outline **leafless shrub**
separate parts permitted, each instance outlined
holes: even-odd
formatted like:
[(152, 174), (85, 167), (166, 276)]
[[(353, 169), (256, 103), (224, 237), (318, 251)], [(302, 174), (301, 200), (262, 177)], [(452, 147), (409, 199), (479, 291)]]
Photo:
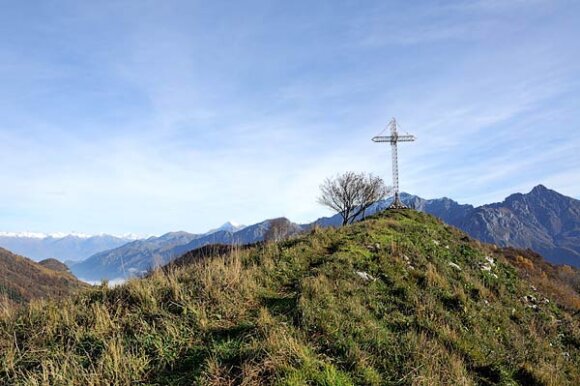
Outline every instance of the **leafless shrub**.
[(342, 216), (342, 226), (353, 222), (356, 218), (360, 216), (364, 217), (365, 211), (372, 205), (383, 198), (389, 193), (390, 189), (385, 186), (384, 181), (380, 178), (371, 174), (359, 173), (349, 171), (332, 178), (327, 178), (320, 187), (321, 191), (321, 196), (317, 199), (320, 204), (334, 210)]

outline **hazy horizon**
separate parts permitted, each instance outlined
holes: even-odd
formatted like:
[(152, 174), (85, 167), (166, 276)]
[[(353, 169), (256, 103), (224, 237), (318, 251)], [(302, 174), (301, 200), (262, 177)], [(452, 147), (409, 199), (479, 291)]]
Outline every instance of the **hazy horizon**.
[[(134, 240), (145, 239), (151, 237), (159, 237), (167, 233), (182, 232), (186, 232), (194, 234), (202, 234), (214, 231), (219, 228), (227, 224), (231, 224), (235, 226), (246, 227), (255, 224), (243, 224), (233, 220), (227, 220), (219, 226), (203, 230), (169, 229), (157, 234), (139, 234), (131, 232), (120, 234), (103, 232), (90, 234), (74, 231), (44, 232), (24, 230), (22, 231), (0, 231), (0, 236), (17, 237), (46, 238), (46, 237), (61, 238), (68, 236), (77, 236), (84, 238), (99, 236), (112, 236), (129, 240)], [(332, 217), (337, 213), (328, 213), (317, 218), (300, 223), (305, 224), (313, 222), (323, 217)], [(444, 196), (442, 197), (432, 197), (430, 198), (420, 197), (427, 200), (432, 199), (450, 198), (454, 199), (451, 197)], [(265, 218), (259, 221), (260, 222), (275, 218), (274, 216), (269, 218)], [(486, 203), (481, 205), (497, 203), (504, 200)], [(520, 193), (524, 194), (530, 192), (513, 192), (512, 194)], [(458, 202), (458, 204), (471, 204), (468, 202)], [(392, 199), (392, 194), (385, 199)], [(406, 192), (400, 192), (403, 194), (413, 194)], [(579, 199), (577, 196), (572, 198)], [(292, 221), (293, 218), (288, 219)], [(550, 189), (549, 185), (547, 188)]]

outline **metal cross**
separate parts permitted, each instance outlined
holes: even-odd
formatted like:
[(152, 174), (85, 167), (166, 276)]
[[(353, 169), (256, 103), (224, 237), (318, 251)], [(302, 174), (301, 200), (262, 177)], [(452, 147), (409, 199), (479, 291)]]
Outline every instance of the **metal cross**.
[(416, 140), (415, 136), (407, 134), (403, 135), (399, 135), (397, 131), (397, 123), (395, 118), (392, 118), (389, 124), (391, 135), (389, 136), (376, 136), (372, 138), (372, 141), (381, 143), (386, 142), (391, 144), (392, 154), (392, 173), (393, 181), (394, 199), (388, 209), (395, 209), (408, 208), (400, 201), (399, 192), (399, 182), (398, 163), (397, 142), (411, 142)]

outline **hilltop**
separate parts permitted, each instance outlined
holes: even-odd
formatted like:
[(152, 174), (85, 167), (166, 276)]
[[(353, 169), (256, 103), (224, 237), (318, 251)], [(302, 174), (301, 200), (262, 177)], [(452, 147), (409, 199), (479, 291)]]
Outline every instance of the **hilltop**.
[(87, 286), (78, 280), (70, 273), (65, 265), (53, 259), (49, 259), (40, 263), (36, 263), (29, 259), (12, 253), (4, 249), (0, 248), (0, 271), (2, 275), (0, 283), (0, 306), (5, 306), (6, 303), (13, 304), (22, 304), (38, 298), (57, 298), (65, 296)]
[(564, 273), (526, 251), (506, 250), (480, 243), (429, 215), (409, 210), (384, 212), (345, 228), (316, 229), (278, 243), (262, 243), (242, 248), (209, 247), (178, 260), (172, 267), (155, 271), (144, 279), (133, 279), (123, 285), (112, 288), (102, 285), (65, 300), (37, 303), (11, 317), (0, 320), (0, 384), (75, 384), (98, 385), (114, 384), (231, 385), (359, 385), (476, 384), (575, 385), (580, 379), (580, 298), (573, 285), (579, 274), (572, 268)]
[(50, 258), (38, 262), (38, 264), (42, 266), (58, 272), (70, 272), (70, 270), (68, 266), (57, 259)]
[[(527, 193), (514, 193), (507, 197), (504, 201), (475, 207), (468, 204), (460, 204), (450, 198), (426, 199), (406, 193), (401, 193), (401, 200), (410, 207), (423, 212), (431, 214), (441, 219), (446, 223), (462, 230), (478, 240), (506, 247), (529, 248), (539, 253), (552, 263), (565, 264), (580, 267), (580, 200), (563, 195), (542, 185), (538, 185)], [(319, 219), (315, 222), (322, 226), (336, 226), (340, 224), (340, 214), (332, 217)], [(378, 202), (366, 212), (370, 214), (383, 210), (390, 205), (392, 198)]]

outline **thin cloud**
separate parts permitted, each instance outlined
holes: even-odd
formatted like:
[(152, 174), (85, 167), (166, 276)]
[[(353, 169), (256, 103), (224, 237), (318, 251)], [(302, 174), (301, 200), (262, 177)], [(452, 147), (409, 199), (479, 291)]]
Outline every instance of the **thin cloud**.
[[(59, 12), (48, 7), (31, 14), (19, 6), (0, 17), (0, 23), (15, 32), (1, 43), (0, 89), (0, 170), (5, 188), (0, 191), (0, 230), (34, 229), (47, 232), (75, 229), (87, 233), (127, 233), (157, 234), (179, 229), (200, 233), (233, 217), (246, 224), (282, 215), (303, 223), (329, 213), (315, 203), (319, 184), (326, 177), (347, 170), (368, 171), (390, 180), (390, 148), (372, 143), (370, 138), (384, 128), (391, 116), (396, 116), (404, 129), (418, 136), (418, 141), (400, 148), (402, 189), (427, 197), (447, 196), (475, 204), (502, 199), (503, 194), (544, 182), (575, 196), (580, 185), (573, 173), (580, 165), (574, 150), (580, 146), (578, 102), (580, 63), (574, 40), (579, 27), (566, 6), (536, 2), (530, 8), (519, 2), (450, 2), (438, 7), (427, 4), (385, 5), (379, 2), (353, 7), (344, 2), (335, 4), (331, 15), (323, 4), (301, 3), (267, 7), (174, 2), (166, 3), (136, 1), (87, 3), (66, 1)], [(538, 26), (537, 16), (547, 9), (551, 16)]]

